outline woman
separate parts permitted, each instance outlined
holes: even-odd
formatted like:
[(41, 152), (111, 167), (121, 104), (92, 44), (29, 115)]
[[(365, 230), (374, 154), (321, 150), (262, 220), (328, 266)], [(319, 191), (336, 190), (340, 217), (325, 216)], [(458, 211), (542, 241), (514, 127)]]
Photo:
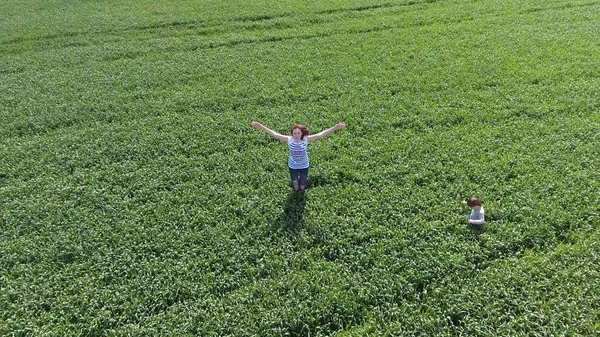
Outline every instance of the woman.
[(286, 136), (269, 129), (263, 125), (257, 122), (251, 122), (252, 126), (263, 131), (276, 139), (287, 142), (289, 151), (288, 165), (294, 191), (302, 191), (306, 190), (309, 165), (308, 152), (308, 143), (324, 137), (337, 130), (345, 128), (345, 123), (341, 122), (332, 127), (314, 135), (309, 135), (309, 129), (304, 125), (293, 124), (291, 128), (291, 136)]

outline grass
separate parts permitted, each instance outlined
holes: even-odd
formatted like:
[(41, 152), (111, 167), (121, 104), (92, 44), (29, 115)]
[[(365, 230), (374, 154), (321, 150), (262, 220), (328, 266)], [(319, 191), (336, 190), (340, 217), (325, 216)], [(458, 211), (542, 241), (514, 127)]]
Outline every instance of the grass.
[[(0, 58), (0, 192), (2, 231), (0, 235), (0, 334), (20, 336), (37, 335), (201, 335), (205, 336), (296, 335), (362, 336), (367, 335), (593, 335), (599, 332), (598, 237), (600, 104), (597, 99), (600, 77), (597, 1), (374, 1), (185, 2), (116, 1), (99, 3), (74, 1), (13, 1), (2, 4)], [(253, 119), (284, 133), (293, 122), (307, 123), (314, 132), (344, 120), (349, 127), (311, 145), (310, 189), (302, 196), (290, 192), (285, 146), (250, 128)], [(483, 234), (467, 229), (459, 201), (474, 194), (485, 200), (487, 227)]]

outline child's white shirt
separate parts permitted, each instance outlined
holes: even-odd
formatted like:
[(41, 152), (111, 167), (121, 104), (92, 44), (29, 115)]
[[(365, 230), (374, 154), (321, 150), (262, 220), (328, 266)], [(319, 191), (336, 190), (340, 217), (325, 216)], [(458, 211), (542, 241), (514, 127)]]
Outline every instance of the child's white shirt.
[(469, 218), (471, 224), (480, 225), (484, 223), (485, 221), (484, 210), (483, 206), (481, 206), (477, 209), (472, 209)]

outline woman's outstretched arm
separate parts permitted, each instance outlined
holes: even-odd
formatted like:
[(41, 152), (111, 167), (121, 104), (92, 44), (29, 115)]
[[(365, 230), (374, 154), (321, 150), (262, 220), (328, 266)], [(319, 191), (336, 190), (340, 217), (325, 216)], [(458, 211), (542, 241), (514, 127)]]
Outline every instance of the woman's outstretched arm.
[(266, 127), (260, 123), (258, 122), (252, 121), (251, 126), (263, 131), (272, 137), (282, 141), (286, 141), (288, 140), (288, 136), (283, 135), (276, 132)]
[(313, 135), (309, 135), (307, 138), (308, 142), (313, 141), (324, 137), (332, 133), (337, 130), (339, 130), (345, 128), (345, 123), (343, 122), (339, 122), (341, 123), (338, 123), (334, 126), (318, 133)]

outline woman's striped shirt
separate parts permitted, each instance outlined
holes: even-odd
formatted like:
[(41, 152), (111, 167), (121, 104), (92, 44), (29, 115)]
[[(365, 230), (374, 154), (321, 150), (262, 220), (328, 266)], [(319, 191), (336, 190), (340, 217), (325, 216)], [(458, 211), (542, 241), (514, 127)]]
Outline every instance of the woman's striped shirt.
[(296, 142), (293, 137), (288, 138), (289, 155), (288, 164), (289, 168), (296, 169), (303, 169), (309, 167), (308, 150), (308, 142), (305, 136), (300, 142)]

